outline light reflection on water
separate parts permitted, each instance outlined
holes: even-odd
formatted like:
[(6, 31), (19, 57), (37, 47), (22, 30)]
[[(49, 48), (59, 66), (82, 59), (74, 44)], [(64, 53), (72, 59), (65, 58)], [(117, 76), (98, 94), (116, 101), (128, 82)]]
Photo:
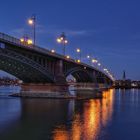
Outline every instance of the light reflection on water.
[[(18, 140), (32, 139), (35, 140), (116, 140), (120, 139), (135, 140), (140, 139), (139, 131), (140, 127), (140, 94), (140, 90), (135, 89), (129, 90), (113, 90), (105, 91), (103, 95), (103, 99), (79, 100), (41, 99), (23, 99), (6, 96), (13, 91), (12, 90), (11, 87), (1, 87), (0, 90), (0, 140), (7, 140), (11, 139)], [(17, 91), (15, 88), (13, 92)]]
[[(54, 133), (53, 139), (56, 140), (66, 140), (70, 139), (77, 140), (85, 139), (86, 140), (93, 140), (99, 138), (97, 137), (101, 137), (101, 129), (106, 126), (107, 123), (111, 118), (112, 113), (113, 109), (113, 100), (114, 102), (113, 95), (113, 90), (109, 90), (109, 91), (104, 92), (104, 98), (101, 100), (89, 100), (85, 102), (82, 106), (82, 113), (80, 112), (76, 112), (73, 117), (73, 121), (70, 129), (67, 129), (65, 125), (59, 126), (55, 129), (53, 133)], [(102, 135), (104, 135), (103, 132)]]

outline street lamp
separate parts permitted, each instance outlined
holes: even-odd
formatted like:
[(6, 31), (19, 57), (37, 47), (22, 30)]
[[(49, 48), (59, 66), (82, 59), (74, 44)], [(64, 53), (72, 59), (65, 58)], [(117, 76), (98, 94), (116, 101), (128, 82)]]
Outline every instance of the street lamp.
[(79, 59), (76, 61), (79, 63), (82, 61)]
[(81, 51), (79, 47), (78, 49), (77, 47), (76, 52), (79, 53), (80, 60), (81, 62)]
[(89, 61), (90, 66), (92, 62), (92, 59), (90, 55), (87, 55), (87, 58)]
[(61, 33), (63, 34), (59, 35), (61, 36), (57, 38), (57, 42), (63, 45), (63, 54), (65, 57), (65, 47), (68, 42), (68, 39), (67, 41), (66, 36), (64, 32)]
[(70, 59), (70, 56), (68, 55), (65, 57), (68, 59)]
[(87, 55), (87, 58), (90, 59), (90, 57), (91, 56)]
[(102, 70), (106, 71), (108, 69), (105, 68)]
[(98, 61), (99, 60), (93, 59), (92, 58), (92, 63), (97, 63)]
[(98, 66), (101, 66), (101, 63), (98, 63)]
[(34, 47), (36, 43), (36, 15), (33, 15), (32, 17), (28, 19), (28, 24), (32, 26), (33, 26), (33, 33), (34, 43)]
[(20, 42), (26, 45), (32, 45), (33, 43), (33, 41), (27, 36), (23, 36), (20, 40)]

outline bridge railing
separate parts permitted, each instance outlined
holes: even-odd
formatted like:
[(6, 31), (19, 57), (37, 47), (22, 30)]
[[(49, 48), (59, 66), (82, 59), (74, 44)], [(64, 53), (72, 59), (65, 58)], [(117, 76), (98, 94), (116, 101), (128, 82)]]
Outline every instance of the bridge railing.
[(33, 45), (29, 45), (25, 42), (21, 42), (20, 39), (18, 39), (16, 38), (3, 33), (0, 33), (0, 40), (4, 41), (5, 42), (9, 42), (9, 43), (21, 46), (33, 48)]
[(0, 39), (3, 40), (14, 43), (19, 45), (20, 44), (21, 46), (21, 43), (19, 39), (15, 38), (3, 33), (0, 33)]
[(51, 53), (51, 51), (47, 49), (39, 47), (40, 46), (29, 45), (26, 43), (21, 42), (20, 39), (18, 39), (16, 38), (3, 33), (0, 33), (0, 40), (1, 40), (12, 43), (13, 44), (14, 44), (26, 47), (30, 47), (30, 49), (33, 49), (38, 51), (44, 53), (44, 52), (50, 55), (56, 56), (59, 57), (63, 58), (65, 57), (61, 55), (56, 53)]

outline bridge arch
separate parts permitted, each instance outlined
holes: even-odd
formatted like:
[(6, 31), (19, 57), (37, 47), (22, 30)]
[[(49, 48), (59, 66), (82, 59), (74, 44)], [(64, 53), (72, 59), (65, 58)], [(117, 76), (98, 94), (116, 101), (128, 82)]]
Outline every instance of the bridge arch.
[(92, 75), (94, 74), (90, 74), (89, 71), (86, 70), (86, 69), (79, 67), (75, 67), (70, 69), (65, 73), (65, 77), (66, 77), (70, 75), (72, 75), (76, 80), (76, 82), (95, 82), (96, 80), (95, 79), (97, 78)]
[(32, 60), (21, 55), (15, 52), (3, 49), (0, 48), (0, 69), (8, 73), (13, 75), (21, 80), (25, 83), (53, 83), (55, 82), (54, 77), (51, 73), (38, 64)]

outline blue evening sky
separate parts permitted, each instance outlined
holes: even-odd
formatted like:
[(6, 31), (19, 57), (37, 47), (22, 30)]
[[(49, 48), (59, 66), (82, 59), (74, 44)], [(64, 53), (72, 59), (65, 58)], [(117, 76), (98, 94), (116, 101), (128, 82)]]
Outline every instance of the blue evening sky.
[(139, 64), (140, 56), (140, 0), (21, 0), (1, 0), (0, 7), (0, 31), (20, 38), (22, 35), (27, 34), (32, 37), (32, 31), (31, 27), (27, 25), (27, 20), (31, 15), (35, 13), (37, 17), (37, 44), (46, 48), (51, 49), (53, 48), (57, 50), (57, 52), (62, 52), (62, 47), (56, 43), (56, 37), (64, 31), (66, 34), (69, 41), (66, 52), (74, 57), (76, 56), (75, 49), (79, 46), (82, 50), (82, 56), (84, 61), (87, 54), (89, 54), (99, 59), (101, 63), (109, 69), (110, 69), (117, 79), (122, 77), (123, 70), (126, 70), (127, 77), (136, 80), (140, 79), (140, 66)]

